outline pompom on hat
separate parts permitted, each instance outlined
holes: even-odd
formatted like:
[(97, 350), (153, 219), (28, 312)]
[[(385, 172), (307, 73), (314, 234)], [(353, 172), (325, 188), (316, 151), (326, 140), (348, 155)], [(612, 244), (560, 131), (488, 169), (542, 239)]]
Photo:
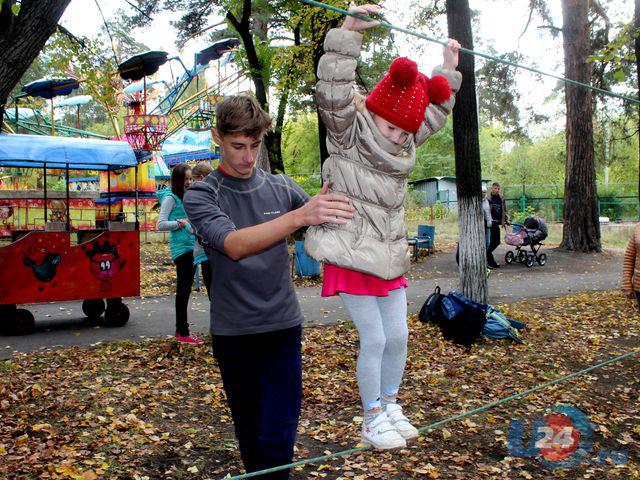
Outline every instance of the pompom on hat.
[(432, 102), (441, 103), (449, 99), (451, 95), (451, 89), (447, 79), (440, 75), (435, 76), (430, 79), (419, 71), (415, 62), (405, 57), (399, 57), (393, 61), (388, 72), (369, 95), (366, 100), (366, 105), (368, 110), (403, 130), (413, 133), (417, 132), (423, 120), (426, 108)]

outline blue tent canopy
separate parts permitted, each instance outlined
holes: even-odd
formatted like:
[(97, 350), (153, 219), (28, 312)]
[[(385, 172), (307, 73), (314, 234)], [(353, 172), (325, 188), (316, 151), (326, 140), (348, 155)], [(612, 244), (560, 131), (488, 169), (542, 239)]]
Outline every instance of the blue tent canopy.
[(71, 106), (75, 106), (84, 105), (92, 101), (93, 100), (91, 95), (78, 95), (76, 96), (70, 97), (62, 101), (55, 104), (55, 107)]
[(6, 167), (39, 168), (67, 168), (77, 170), (112, 170), (137, 166), (136, 156), (130, 145), (126, 142), (77, 138), (14, 134), (0, 134), (0, 166)]
[(28, 95), (47, 99), (62, 95), (67, 95), (79, 87), (79, 82), (76, 78), (71, 77), (67, 78), (45, 78), (37, 80), (23, 86), (22, 90)]
[(218, 41), (201, 51), (196, 53), (196, 63), (200, 65), (207, 65), (210, 61), (219, 59), (227, 52), (239, 46), (240, 42), (237, 38), (227, 38)]

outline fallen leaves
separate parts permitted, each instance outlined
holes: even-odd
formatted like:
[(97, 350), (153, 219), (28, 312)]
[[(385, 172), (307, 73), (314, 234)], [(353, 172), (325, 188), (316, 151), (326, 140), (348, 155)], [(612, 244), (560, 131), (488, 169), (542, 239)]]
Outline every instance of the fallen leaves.
[[(0, 364), (0, 478), (85, 479), (215, 479), (240, 472), (241, 464), (219, 372), (205, 345), (186, 348), (163, 339), (138, 343), (124, 342), (21, 355)], [(638, 452), (640, 444), (639, 407), (640, 375), (637, 358), (630, 358), (471, 417), (448, 423), (425, 433), (403, 450), (391, 452), (364, 452), (295, 469), (291, 480), (314, 478), (404, 480), (410, 478), (474, 479), (491, 478), (548, 478), (552, 475), (570, 478), (640, 478)], [(400, 395), (407, 416), (421, 427), (475, 408), (636, 348), (640, 337), (640, 324), (636, 310), (616, 293), (590, 293), (566, 299), (526, 301), (498, 307), (508, 315), (526, 322), (523, 346), (503, 341), (481, 341), (469, 353), (441, 339), (436, 328), (411, 319), (408, 363)], [(295, 458), (307, 458), (352, 448), (357, 444), (362, 420), (356, 379), (357, 335), (351, 323), (306, 330), (303, 348), (304, 399)], [(510, 456), (506, 439), (511, 419), (539, 419), (556, 403), (571, 403), (586, 413), (595, 426), (593, 458), (600, 452), (626, 452), (627, 459), (624, 465), (596, 461), (552, 474), (535, 459)]]

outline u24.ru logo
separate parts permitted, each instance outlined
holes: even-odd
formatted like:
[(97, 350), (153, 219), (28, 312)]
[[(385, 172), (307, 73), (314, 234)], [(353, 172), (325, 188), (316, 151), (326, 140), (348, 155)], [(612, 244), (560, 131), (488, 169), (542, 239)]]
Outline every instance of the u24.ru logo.
[(550, 468), (567, 468), (583, 463), (604, 463), (608, 457), (615, 464), (626, 464), (627, 460), (626, 452), (612, 451), (598, 451), (595, 459), (589, 458), (593, 447), (593, 435), (594, 427), (587, 415), (573, 406), (558, 405), (553, 408), (551, 413), (532, 422), (528, 443), (525, 442), (525, 421), (520, 419), (514, 420), (509, 424), (508, 441), (508, 446), (510, 454), (515, 457), (526, 458), (533, 458), (538, 457), (543, 464)]

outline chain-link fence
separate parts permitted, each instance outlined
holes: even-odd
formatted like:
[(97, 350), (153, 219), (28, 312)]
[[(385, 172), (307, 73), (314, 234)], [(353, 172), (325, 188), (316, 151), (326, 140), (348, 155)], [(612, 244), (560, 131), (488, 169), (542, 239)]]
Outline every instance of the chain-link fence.
[[(501, 189), (507, 200), (507, 208), (512, 212), (525, 212), (533, 210), (536, 214), (550, 221), (562, 222), (564, 203), (564, 185), (557, 184), (549, 185), (507, 185)], [(607, 183), (609, 184), (597, 184), (599, 216), (608, 218), (612, 221), (640, 221), (640, 203), (638, 199), (638, 183)]]

